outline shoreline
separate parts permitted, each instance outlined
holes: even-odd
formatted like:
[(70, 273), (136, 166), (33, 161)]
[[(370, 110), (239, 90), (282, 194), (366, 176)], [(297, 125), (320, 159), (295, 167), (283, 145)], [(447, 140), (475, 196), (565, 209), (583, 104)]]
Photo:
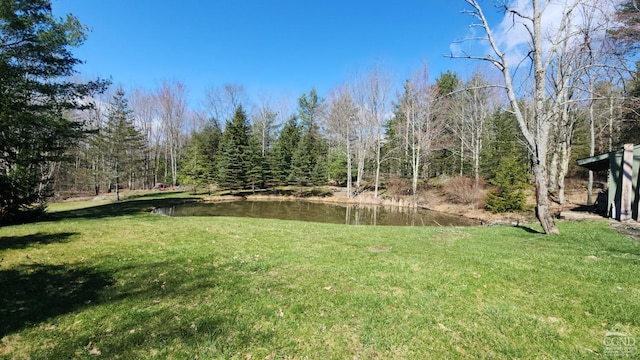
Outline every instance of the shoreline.
[(500, 225), (517, 226), (523, 223), (535, 221), (534, 216), (523, 214), (509, 213), (495, 214), (486, 210), (472, 207), (468, 205), (452, 204), (445, 201), (441, 196), (432, 193), (428, 196), (432, 199), (431, 204), (427, 204), (423, 199), (424, 195), (421, 196), (415, 204), (409, 196), (403, 196), (396, 199), (374, 199), (369, 192), (366, 191), (354, 197), (350, 198), (346, 197), (346, 192), (337, 190), (339, 191), (332, 191), (332, 196), (313, 196), (303, 197), (292, 195), (262, 194), (250, 194), (245, 196), (235, 195), (216, 195), (203, 197), (203, 201), (208, 202), (217, 202), (247, 200), (254, 201), (301, 201), (316, 202), (330, 204), (340, 204), (401, 207), (406, 208), (414, 208), (437, 212), (449, 215), (460, 216), (472, 220), (481, 222), (481, 226), (495, 226)]
[[(479, 206), (452, 203), (437, 189), (431, 189), (421, 192), (416, 201), (409, 195), (403, 195), (392, 197), (384, 197), (373, 198), (372, 191), (364, 191), (354, 197), (348, 198), (346, 192), (343, 188), (325, 187), (324, 192), (320, 191), (319, 195), (301, 196), (290, 193), (275, 194), (262, 191), (254, 192), (242, 192), (235, 194), (210, 195), (202, 194), (194, 195), (199, 201), (208, 202), (225, 202), (245, 200), (258, 201), (298, 201), (317, 202), (329, 204), (375, 205), (408, 208), (416, 208), (456, 216), (460, 216), (471, 220), (478, 221), (484, 226), (518, 226), (522, 224), (533, 223), (537, 222), (533, 209), (516, 213), (511, 212), (505, 213), (493, 213)], [(564, 206), (557, 205), (553, 211), (558, 215), (556, 220), (602, 219), (606, 219), (593, 214), (571, 210), (581, 205), (570, 202)], [(101, 202), (108, 202), (115, 201), (115, 195), (106, 193), (95, 196), (77, 196), (54, 202), (90, 201)], [(150, 191), (126, 191), (122, 194), (124, 199), (130, 199), (155, 193)], [(185, 188), (178, 191), (188, 193)], [(533, 206), (529, 200), (527, 206)]]

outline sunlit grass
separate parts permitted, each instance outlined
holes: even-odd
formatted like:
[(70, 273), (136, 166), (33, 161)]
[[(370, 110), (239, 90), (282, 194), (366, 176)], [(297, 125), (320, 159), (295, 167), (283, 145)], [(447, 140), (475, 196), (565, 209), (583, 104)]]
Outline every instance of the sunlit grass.
[(0, 228), (0, 357), (41, 359), (66, 358), (235, 358), (239, 359), (292, 358), (600, 358), (605, 333), (618, 322), (640, 338), (640, 246), (635, 241), (611, 231), (606, 223), (577, 222), (560, 224), (561, 236), (544, 236), (522, 228), (504, 227), (462, 228), (432, 228), (366, 227), (241, 218), (167, 218), (146, 212), (162, 201), (181, 201), (180, 195), (170, 194), (166, 200), (156, 194), (121, 203), (87, 208), (85, 203), (54, 209), (51, 221)]

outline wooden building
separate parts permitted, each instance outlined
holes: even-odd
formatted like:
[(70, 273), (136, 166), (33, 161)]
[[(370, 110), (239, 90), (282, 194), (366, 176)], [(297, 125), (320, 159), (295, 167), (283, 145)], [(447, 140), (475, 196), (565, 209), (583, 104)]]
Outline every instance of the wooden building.
[(605, 196), (598, 196), (599, 207), (603, 207), (608, 217), (621, 221), (627, 221), (634, 220), (638, 222), (640, 197), (638, 182), (640, 171), (640, 145), (626, 144), (622, 150), (606, 153), (587, 158), (581, 159), (577, 161), (578, 165), (593, 171), (608, 171), (608, 188)]

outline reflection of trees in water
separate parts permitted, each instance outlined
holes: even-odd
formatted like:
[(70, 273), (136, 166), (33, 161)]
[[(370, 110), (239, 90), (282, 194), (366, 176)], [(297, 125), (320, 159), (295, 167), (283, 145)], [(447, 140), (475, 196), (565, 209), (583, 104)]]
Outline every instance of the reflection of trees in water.
[(303, 201), (235, 201), (233, 202), (183, 205), (159, 210), (155, 212), (173, 216), (221, 216), (267, 218), (288, 220), (309, 221), (353, 225), (385, 225), (408, 226), (428, 226), (451, 225), (458, 226), (475, 225), (474, 222), (459, 216), (450, 215), (409, 207), (374, 205), (342, 205), (318, 203)]
[(345, 224), (360, 225), (388, 225), (411, 226), (467, 225), (473, 225), (471, 221), (458, 217), (421, 210), (413, 207), (384, 206), (378, 205), (355, 205), (346, 207)]
[(154, 213), (159, 215), (174, 216), (175, 214), (175, 206), (170, 206), (172, 207), (167, 207), (157, 208), (153, 210)]
[(346, 207), (345, 216), (345, 224), (348, 225), (350, 220), (351, 212), (351, 207), (347, 206), (349, 207)]

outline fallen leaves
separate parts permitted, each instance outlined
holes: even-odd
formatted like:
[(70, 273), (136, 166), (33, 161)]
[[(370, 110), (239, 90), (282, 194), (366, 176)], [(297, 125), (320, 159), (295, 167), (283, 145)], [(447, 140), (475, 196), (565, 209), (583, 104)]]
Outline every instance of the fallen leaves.
[(97, 356), (101, 355), (101, 351), (96, 347), (93, 345), (91, 341), (85, 346), (85, 348), (88, 352), (88, 354), (93, 356)]

